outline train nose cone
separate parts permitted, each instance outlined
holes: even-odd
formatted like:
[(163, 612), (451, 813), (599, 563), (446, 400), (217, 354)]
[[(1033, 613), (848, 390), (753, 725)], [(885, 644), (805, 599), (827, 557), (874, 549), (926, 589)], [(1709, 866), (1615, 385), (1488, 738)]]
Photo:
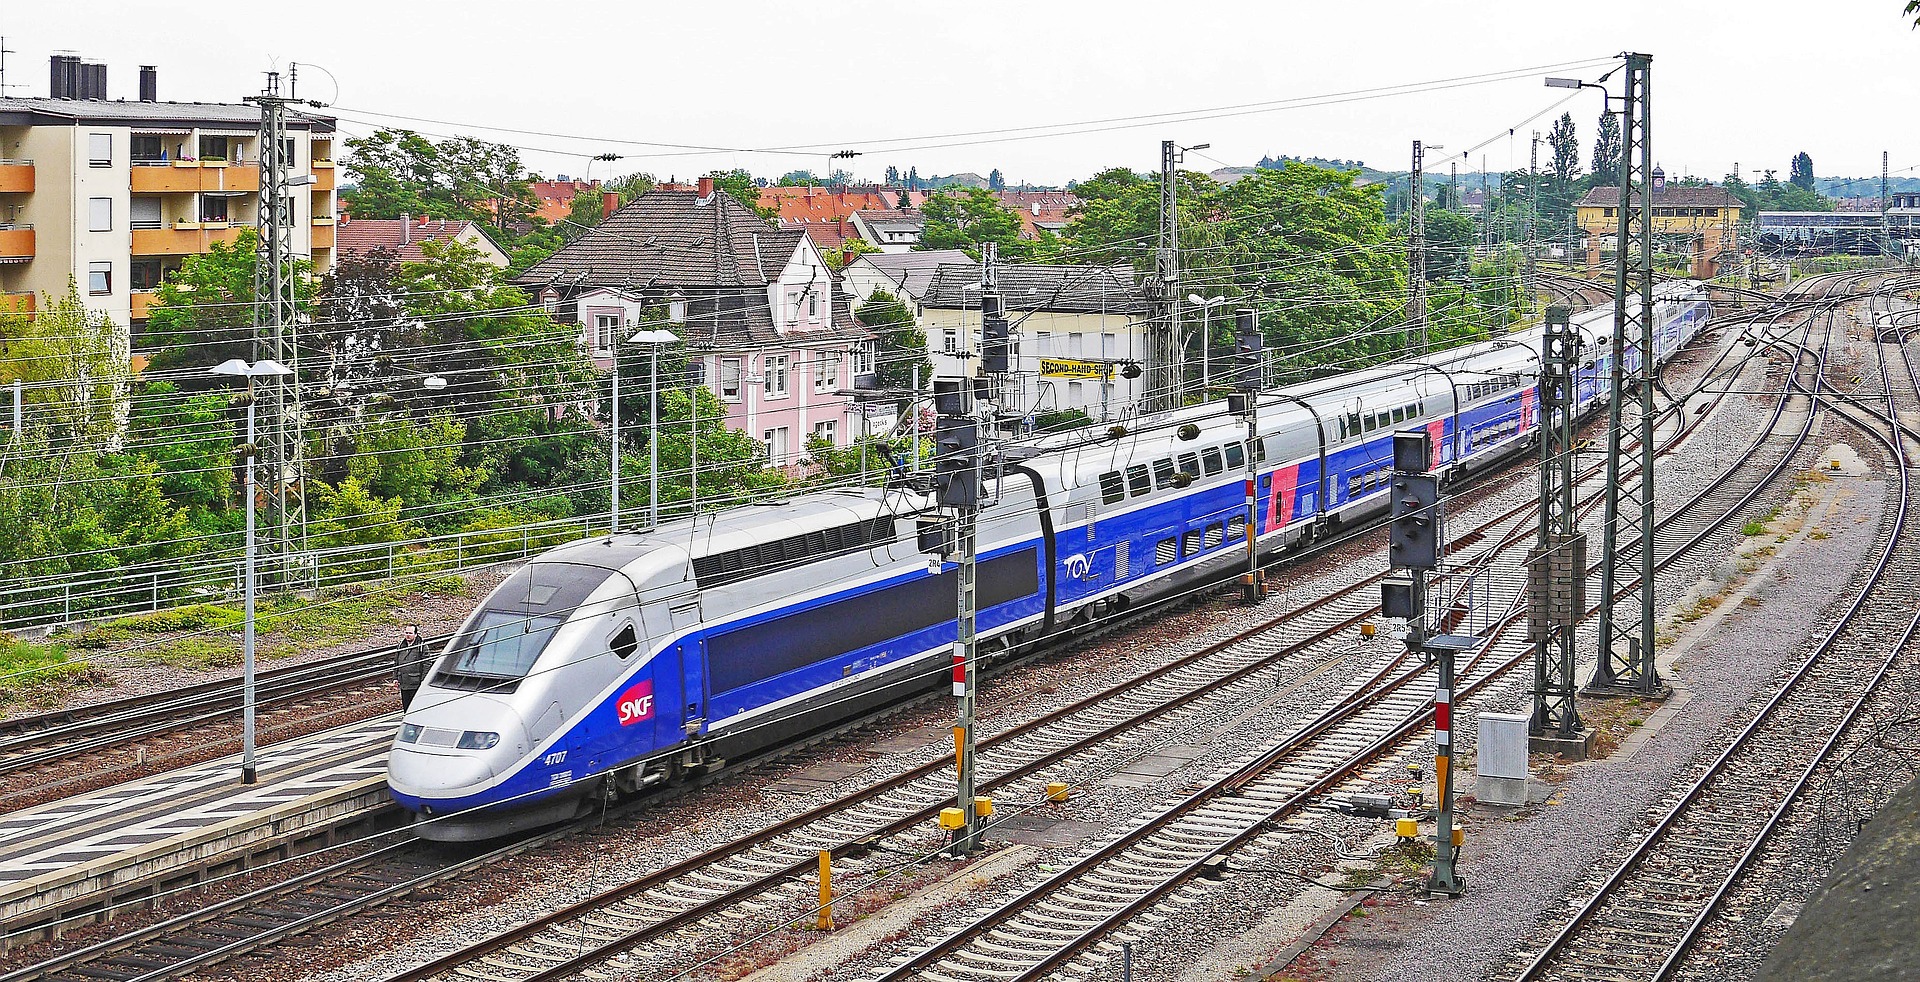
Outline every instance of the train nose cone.
[(397, 796), (430, 804), (452, 801), (483, 790), (489, 780), (506, 771), (527, 745), (526, 729), (518, 713), (504, 701), (481, 695), (467, 694), (408, 712), (403, 719), (403, 727), (418, 727), (413, 739), (397, 741), (389, 755), (388, 784)]

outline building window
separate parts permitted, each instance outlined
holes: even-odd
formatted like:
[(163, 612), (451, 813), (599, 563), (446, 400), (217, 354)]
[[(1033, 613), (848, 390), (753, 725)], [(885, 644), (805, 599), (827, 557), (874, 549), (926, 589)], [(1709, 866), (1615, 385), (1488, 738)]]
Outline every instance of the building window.
[(106, 197), (89, 198), (90, 230), (98, 232), (112, 230), (112, 198)]
[(855, 375), (865, 375), (874, 373), (875, 351), (873, 342), (863, 342), (855, 345), (852, 349), (852, 370)]
[(228, 139), (223, 136), (201, 136), (198, 141), (198, 155), (201, 160), (226, 160), (228, 152)]
[(814, 427), (814, 436), (831, 445), (835, 445), (836, 421), (832, 420), (824, 420), (816, 423)]
[(770, 462), (779, 463), (788, 455), (789, 428), (785, 427), (764, 430), (764, 441), (767, 447)]
[(112, 292), (111, 283), (112, 263), (107, 261), (89, 263), (88, 287), (90, 295), (106, 295)]
[(159, 259), (130, 261), (129, 276), (130, 290), (147, 291), (159, 289), (163, 274), (161, 260)]
[(958, 345), (958, 334), (956, 330), (952, 329), (947, 329), (943, 331), (943, 353), (950, 355), (957, 355), (959, 350)]
[(816, 352), (817, 357), (814, 370), (814, 388), (816, 392), (829, 392), (838, 388), (839, 365), (841, 355), (837, 352), (823, 352)]
[(789, 298), (787, 305), (787, 321), (790, 325), (798, 322), (800, 318), (800, 299), (797, 295)]
[(162, 201), (157, 197), (135, 197), (130, 199), (130, 216), (129, 227), (133, 229), (159, 229), (163, 226)]
[(719, 392), (722, 400), (728, 402), (738, 402), (741, 398), (742, 370), (742, 360), (738, 358), (721, 358), (719, 362)]
[(765, 357), (763, 389), (765, 395), (770, 398), (779, 398), (788, 396), (788, 376), (790, 357), (785, 355), (773, 356)]
[(810, 293), (808, 297), (808, 317), (810, 321), (817, 321), (819, 314), (819, 298), (817, 294)]
[(225, 223), (229, 221), (229, 198), (219, 195), (201, 195), (200, 221), (212, 223)]
[(131, 158), (134, 163), (155, 163), (165, 160), (163, 145), (160, 137), (156, 135), (135, 135), (130, 138), (130, 150)]
[(95, 167), (108, 167), (112, 165), (112, 134), (95, 133), (89, 135), (89, 150), (90, 166)]
[(619, 326), (621, 317), (616, 314), (595, 314), (594, 319), (594, 348), (598, 354), (608, 354), (612, 352), (614, 336)]

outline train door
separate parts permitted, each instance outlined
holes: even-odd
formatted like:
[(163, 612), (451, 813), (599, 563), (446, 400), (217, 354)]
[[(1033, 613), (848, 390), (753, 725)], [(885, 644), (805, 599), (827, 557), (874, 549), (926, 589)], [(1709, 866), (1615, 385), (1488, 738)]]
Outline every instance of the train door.
[[(696, 631), (685, 635), (679, 645), (682, 701), (685, 713), (681, 716), (684, 735), (690, 737), (703, 734), (706, 729), (708, 702), (706, 660), (707, 654), (704, 635)], [(678, 599), (670, 609), (673, 632), (690, 631), (702, 622), (698, 595)]]

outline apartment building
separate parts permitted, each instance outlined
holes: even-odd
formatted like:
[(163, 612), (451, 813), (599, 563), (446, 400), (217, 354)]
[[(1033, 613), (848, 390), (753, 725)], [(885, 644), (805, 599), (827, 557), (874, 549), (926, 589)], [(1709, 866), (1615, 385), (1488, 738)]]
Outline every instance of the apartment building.
[[(0, 305), (30, 311), (65, 293), (70, 277), (87, 306), (137, 334), (162, 278), (191, 255), (207, 252), (215, 242), (231, 242), (256, 222), (260, 190), (258, 107), (243, 103), (159, 102), (155, 69), (142, 66), (137, 100), (107, 99), (105, 65), (82, 64), (72, 56), (54, 56), (48, 98), (0, 98)], [(334, 250), (335, 192), (333, 119), (288, 114), (289, 173), (295, 180), (292, 197), (293, 249), (323, 273), (331, 264)]]

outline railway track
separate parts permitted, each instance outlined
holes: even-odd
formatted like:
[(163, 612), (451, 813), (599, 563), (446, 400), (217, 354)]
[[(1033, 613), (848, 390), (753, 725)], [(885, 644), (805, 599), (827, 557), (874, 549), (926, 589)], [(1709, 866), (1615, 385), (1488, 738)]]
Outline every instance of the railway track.
[[(156, 770), (214, 752), (234, 736), (229, 726), (242, 709), (242, 687), (239, 679), (224, 679), (0, 721), (0, 812), (17, 807), (62, 786), (88, 780), (105, 771)], [(262, 671), (257, 679), (257, 705), (265, 712), (297, 709), (314, 718), (354, 708), (392, 686), (394, 647), (381, 647), (322, 661)], [(93, 767), (77, 767), (76, 758), (99, 757)], [(268, 719), (262, 729), (270, 736), (275, 726)]]
[[(494, 970), (505, 952), (588, 948), (587, 960), (638, 945), (718, 911), (765, 895), (771, 883), (791, 894), (794, 879), (812, 868), (821, 841), (845, 856), (856, 855), (877, 839), (924, 822), (932, 809), (948, 799), (940, 759), (860, 793), (876, 810), (864, 818), (844, 814), (845, 802), (833, 803), (762, 832), (755, 840), (731, 843), (622, 888), (618, 896), (602, 895), (516, 933), (500, 937), (399, 978), (423, 978), (487, 960)], [(157, 958), (121, 941), (46, 963), (6, 979), (101, 976), (102, 971), (126, 977), (167, 978), (315, 926), (499, 860), (494, 853), (412, 876), (404, 866), (397, 872), (364, 872), (394, 855), (377, 851), (366, 858), (332, 866), (320, 877), (280, 885), (247, 898), (234, 908), (258, 924), (251, 941), (220, 920), (223, 911), (203, 912), (131, 939), (173, 953)], [(995, 785), (1011, 785), (1092, 746), (1139, 726), (1143, 717), (1167, 715), (1167, 706), (1188, 706), (1206, 684), (1228, 702), (1257, 675), (1262, 693), (1270, 693), (1274, 666), (1370, 617), (1374, 608), (1369, 579), (1287, 615), (1293, 641), (1278, 637), (1242, 645), (1230, 658), (1222, 658), (1223, 648), (1202, 652), (1137, 681), (1091, 698), (1111, 701), (1098, 710), (1086, 699), (1034, 723), (1060, 722), (1067, 714), (1088, 737), (1063, 746), (1060, 732), (1024, 729), (999, 735), (982, 745), (982, 761), (1005, 754), (1009, 763), (1019, 741), (1029, 736), (1041, 749), (996, 778)], [(364, 889), (318, 902), (276, 900), (328, 879), (347, 884), (353, 876)], [(885, 795), (931, 777), (940, 785), (913, 796), (915, 802), (887, 801)], [(819, 827), (781, 853), (768, 842), (817, 822)], [(647, 915), (632, 913), (665, 894), (679, 903)], [(511, 977), (559, 977), (533, 963)], [(560, 945), (542, 943), (539, 936), (551, 929), (573, 940)], [(632, 927), (637, 915), (648, 927), (609, 934), (608, 923)], [(1294, 670), (1297, 677), (1311, 677), (1324, 663), (1309, 662)], [(1526, 538), (1528, 526), (1521, 520), (1517, 533), (1497, 540), (1507, 545)], [(1140, 686), (1158, 683), (1163, 695), (1148, 698)], [(714, 894), (720, 884), (742, 882), (740, 890)], [(625, 915), (603, 913), (631, 900)], [(732, 868), (715, 864), (738, 859)]]
[[(1864, 399), (1829, 400), (1829, 406), (1882, 446), (1896, 478), (1889, 491), (1895, 502), (1881, 528), (1882, 547), (1847, 608), (1769, 700), (1669, 808), (1631, 854), (1599, 884), (1564, 927), (1512, 977), (1523, 982), (1660, 980), (1672, 977), (1699, 936), (1853, 724), (1897, 658), (1912, 645), (1920, 622), (1920, 591), (1906, 573), (1920, 563), (1920, 505), (1898, 417), (1902, 404), (1920, 407), (1920, 383), (1903, 345), (1898, 348), (1905, 378), (1896, 383), (1887, 370), (1885, 346), (1877, 346), (1882, 362), (1877, 420)], [(1911, 391), (1911, 399), (1897, 397), (1896, 388)]]

